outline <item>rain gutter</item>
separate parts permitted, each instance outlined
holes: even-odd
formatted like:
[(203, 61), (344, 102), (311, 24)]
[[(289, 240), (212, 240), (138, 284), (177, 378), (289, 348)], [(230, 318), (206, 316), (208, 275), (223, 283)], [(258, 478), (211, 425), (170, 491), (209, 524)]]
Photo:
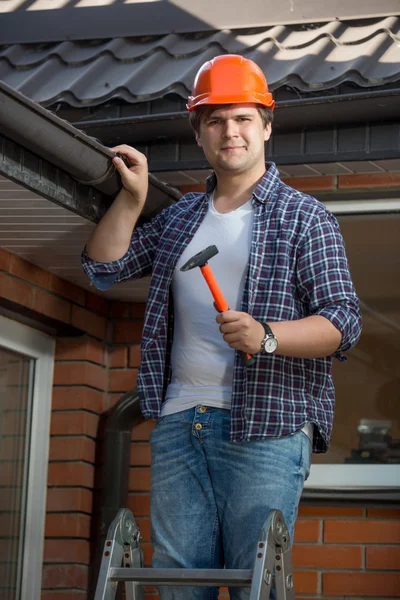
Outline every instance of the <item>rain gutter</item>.
[[(36, 155), (72, 176), (77, 182), (91, 187), (107, 196), (115, 196), (121, 187), (120, 177), (112, 162), (115, 153), (98, 141), (28, 98), (0, 81), (0, 133)], [(149, 200), (146, 204), (145, 218), (150, 218), (164, 208), (176, 202), (181, 196), (180, 192), (157, 179), (154, 175), (149, 174)]]

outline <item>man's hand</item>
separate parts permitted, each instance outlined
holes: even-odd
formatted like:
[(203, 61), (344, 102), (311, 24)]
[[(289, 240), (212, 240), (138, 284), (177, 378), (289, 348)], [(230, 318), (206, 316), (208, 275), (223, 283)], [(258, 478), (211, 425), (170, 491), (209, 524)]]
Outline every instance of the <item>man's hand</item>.
[(124, 144), (111, 149), (116, 153), (123, 155), (127, 160), (130, 166), (127, 166), (121, 158), (117, 157), (113, 158), (113, 163), (120, 174), (125, 193), (133, 200), (134, 204), (143, 205), (147, 197), (148, 185), (148, 168), (146, 156), (130, 146)]
[(261, 342), (265, 336), (265, 331), (262, 325), (247, 313), (229, 310), (219, 314), (216, 318), (217, 323), (219, 323), (221, 332), (224, 340), (231, 348), (251, 354), (255, 354), (259, 352), (261, 348)]

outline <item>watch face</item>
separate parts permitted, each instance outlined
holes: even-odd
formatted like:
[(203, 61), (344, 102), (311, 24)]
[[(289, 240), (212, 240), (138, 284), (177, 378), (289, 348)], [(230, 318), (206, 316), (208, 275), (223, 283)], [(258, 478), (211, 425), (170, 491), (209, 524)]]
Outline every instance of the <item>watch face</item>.
[(269, 353), (273, 353), (276, 350), (277, 346), (277, 340), (274, 338), (268, 338), (265, 343), (265, 352)]

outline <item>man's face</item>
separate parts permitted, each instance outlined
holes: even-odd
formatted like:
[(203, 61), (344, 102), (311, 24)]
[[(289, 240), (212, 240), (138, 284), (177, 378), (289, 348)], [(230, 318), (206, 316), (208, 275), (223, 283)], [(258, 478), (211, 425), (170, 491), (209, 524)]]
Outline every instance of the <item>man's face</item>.
[(247, 173), (252, 170), (265, 167), (265, 161), (264, 142), (269, 139), (271, 132), (271, 125), (264, 126), (261, 116), (255, 104), (243, 103), (218, 108), (201, 121), (200, 130), (196, 135), (197, 143), (203, 150), (207, 159), (216, 172), (229, 172), (233, 174)]

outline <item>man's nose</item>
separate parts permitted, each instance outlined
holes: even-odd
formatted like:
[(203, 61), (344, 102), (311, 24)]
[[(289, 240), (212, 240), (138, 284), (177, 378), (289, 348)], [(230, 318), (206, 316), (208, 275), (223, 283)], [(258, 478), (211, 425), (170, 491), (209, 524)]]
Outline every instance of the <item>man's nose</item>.
[(238, 136), (238, 128), (237, 123), (233, 120), (226, 120), (224, 124), (223, 133), (223, 137), (227, 139)]

